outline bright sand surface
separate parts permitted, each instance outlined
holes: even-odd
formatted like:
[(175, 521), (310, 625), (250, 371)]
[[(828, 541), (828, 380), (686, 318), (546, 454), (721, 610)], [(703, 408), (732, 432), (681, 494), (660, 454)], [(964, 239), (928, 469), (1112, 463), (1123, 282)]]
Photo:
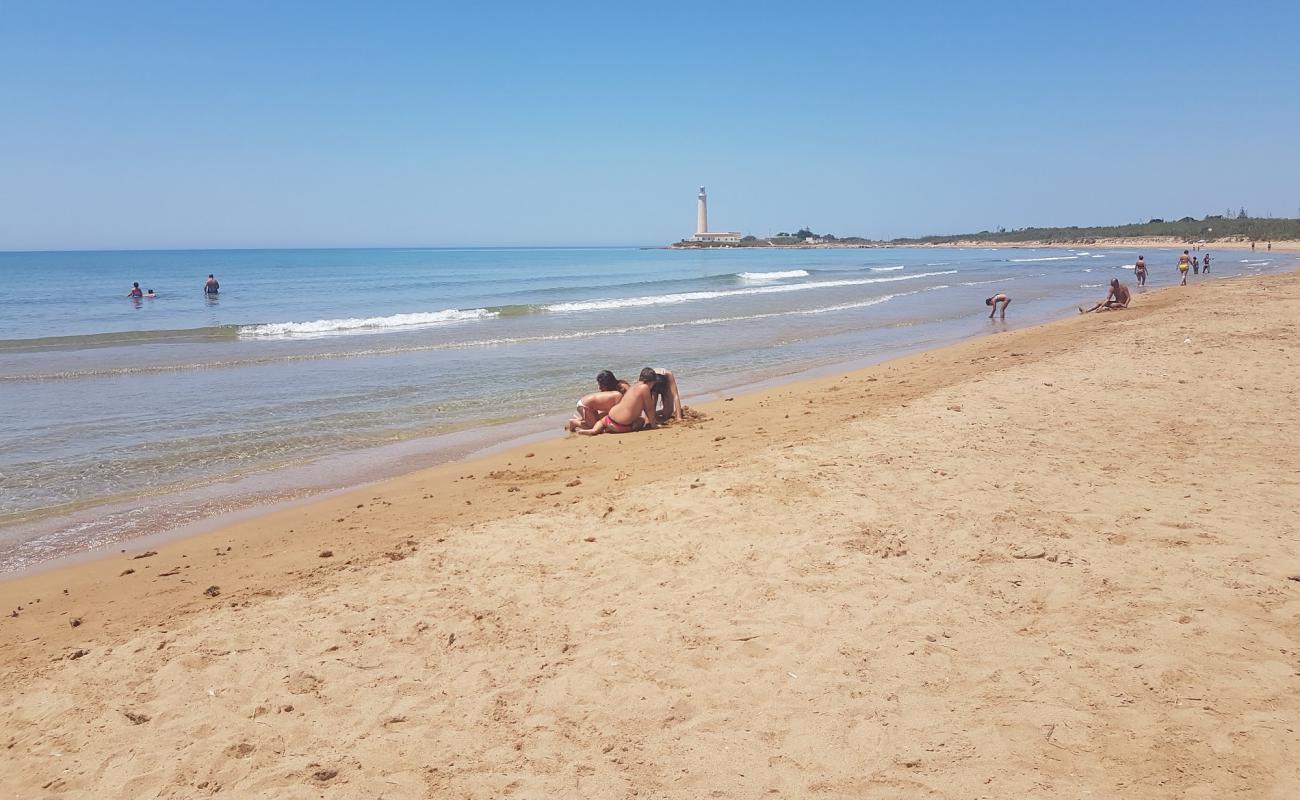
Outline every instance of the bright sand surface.
[(1019, 797), (1291, 797), (1300, 779), (1300, 581), (1300, 432), (1296, 324), (1300, 317), (1300, 276), (1289, 274), (1216, 282), (1137, 295), (1134, 308), (995, 335), (870, 368), (707, 405), (703, 421), (639, 435), (557, 439), (471, 463), (448, 465), (178, 542), (0, 583), (0, 795), (100, 797)]

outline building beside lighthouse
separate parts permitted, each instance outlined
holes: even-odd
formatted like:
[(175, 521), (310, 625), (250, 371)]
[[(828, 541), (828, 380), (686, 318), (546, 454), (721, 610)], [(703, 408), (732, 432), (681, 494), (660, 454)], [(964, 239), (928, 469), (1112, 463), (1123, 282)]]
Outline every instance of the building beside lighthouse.
[(707, 196), (705, 187), (701, 186), (697, 198), (697, 212), (696, 233), (686, 241), (704, 243), (738, 243), (742, 240), (740, 232), (718, 231), (708, 231)]

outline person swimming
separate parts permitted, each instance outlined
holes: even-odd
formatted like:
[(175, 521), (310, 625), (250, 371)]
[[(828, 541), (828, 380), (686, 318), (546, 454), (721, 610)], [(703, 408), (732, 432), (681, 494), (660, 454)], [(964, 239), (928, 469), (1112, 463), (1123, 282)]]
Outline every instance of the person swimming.
[(154, 290), (151, 288), (145, 292), (144, 297), (147, 298), (153, 298), (157, 297)]
[(137, 299), (143, 297), (143, 291), (141, 290), (138, 282), (133, 282), (132, 288), (126, 297)]

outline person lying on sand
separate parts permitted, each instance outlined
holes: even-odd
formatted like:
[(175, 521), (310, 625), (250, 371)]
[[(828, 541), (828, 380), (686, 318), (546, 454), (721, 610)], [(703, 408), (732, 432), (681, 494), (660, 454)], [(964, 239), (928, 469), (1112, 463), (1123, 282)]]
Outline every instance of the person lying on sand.
[(1131, 297), (1129, 288), (1117, 279), (1111, 279), (1110, 284), (1110, 289), (1107, 297), (1095, 304), (1092, 308), (1086, 310), (1079, 306), (1079, 313), (1089, 313), (1100, 310), (1113, 310), (1127, 308)]
[(653, 418), (657, 421), (674, 420), (682, 420), (682, 408), (675, 375), (671, 370), (663, 369), (655, 369), (654, 371), (658, 377), (652, 387), (656, 412)]
[(571, 432), (583, 428), (591, 428), (613, 408), (621, 399), (630, 386), (626, 381), (618, 380), (610, 370), (602, 370), (596, 377), (599, 391), (584, 396), (576, 404), (575, 416), (568, 421), (565, 428)]
[(986, 305), (993, 307), (988, 318), (993, 319), (994, 315), (998, 310), (998, 304), (1001, 303), (1001, 319), (1005, 319), (1005, 315), (1006, 309), (1010, 302), (1009, 297), (1004, 293), (999, 293), (986, 299)]
[(604, 432), (623, 433), (656, 427), (654, 384), (660, 380), (660, 376), (654, 369), (647, 367), (641, 370), (637, 383), (631, 386), (618, 402), (589, 429), (578, 428), (575, 432), (581, 435), (596, 435)]

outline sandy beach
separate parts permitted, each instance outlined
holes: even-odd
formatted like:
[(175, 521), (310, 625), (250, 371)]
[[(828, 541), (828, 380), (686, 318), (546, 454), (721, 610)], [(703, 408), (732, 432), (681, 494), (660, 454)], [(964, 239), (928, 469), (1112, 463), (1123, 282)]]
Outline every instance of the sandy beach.
[(1132, 308), (987, 336), (863, 370), (709, 403), (691, 423), (629, 436), (563, 437), (468, 463), (451, 464), (175, 542), (0, 583), (1, 796), (26, 797), (543, 798), (976, 797), (1273, 798), (1291, 797), (1300, 778), (1300, 384), (1296, 346), (1300, 274), (1226, 280), (1137, 294)]

